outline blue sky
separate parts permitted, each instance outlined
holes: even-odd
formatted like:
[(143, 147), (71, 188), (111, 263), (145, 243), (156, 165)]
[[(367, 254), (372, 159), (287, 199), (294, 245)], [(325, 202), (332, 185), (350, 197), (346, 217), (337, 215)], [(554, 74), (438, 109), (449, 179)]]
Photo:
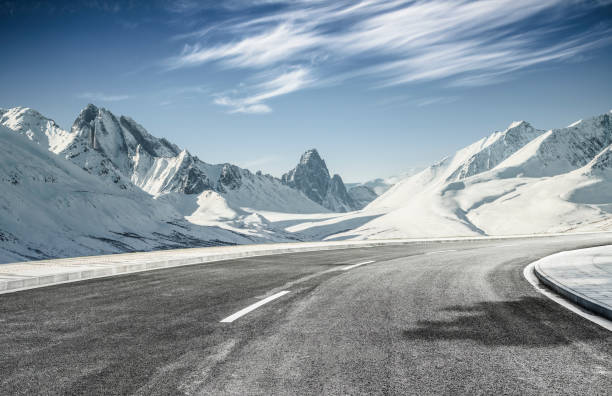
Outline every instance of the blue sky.
[(35, 108), (68, 129), (81, 108), (90, 102), (135, 119), (156, 136), (164, 136), (210, 163), (229, 162), (278, 176), (295, 165), (302, 151), (316, 146), (332, 170), (351, 182), (393, 175), (415, 166), (425, 166), (516, 120), (526, 120), (540, 128), (562, 127), (576, 120), (612, 110), (612, 1), (597, 0), (393, 1), (242, 0), (216, 1), (110, 1), (96, 0), (52, 1), (0, 0), (0, 33), (4, 39), (0, 72), (0, 107), (25, 106)]

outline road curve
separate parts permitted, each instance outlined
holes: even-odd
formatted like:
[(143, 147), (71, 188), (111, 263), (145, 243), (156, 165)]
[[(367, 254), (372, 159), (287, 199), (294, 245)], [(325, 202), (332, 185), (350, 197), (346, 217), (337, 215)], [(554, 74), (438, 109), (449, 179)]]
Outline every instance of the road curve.
[(607, 394), (612, 387), (612, 334), (539, 294), (522, 276), (524, 266), (554, 252), (612, 243), (610, 234), (463, 242), (433, 242), (373, 248), (302, 253), (227, 261), (80, 282), (0, 295), (0, 394), (478, 394)]

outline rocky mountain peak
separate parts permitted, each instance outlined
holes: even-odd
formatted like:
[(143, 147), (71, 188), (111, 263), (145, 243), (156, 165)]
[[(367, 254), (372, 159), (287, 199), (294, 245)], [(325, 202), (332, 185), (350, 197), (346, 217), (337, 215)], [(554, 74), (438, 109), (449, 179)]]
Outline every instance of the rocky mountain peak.
[(82, 109), (77, 117), (73, 123), (72, 128), (73, 132), (81, 131), (85, 129), (89, 132), (94, 124), (94, 120), (98, 117), (100, 110), (99, 108), (92, 104), (88, 104), (85, 108)]
[(240, 168), (234, 165), (230, 164), (223, 164), (222, 166), (221, 173), (219, 179), (220, 184), (217, 188), (224, 190), (223, 186), (232, 190), (238, 189), (241, 185), (241, 173)]
[(305, 165), (311, 164), (324, 167), (327, 169), (325, 163), (315, 148), (307, 150), (305, 153), (303, 153), (300, 159), (300, 164)]
[(90, 103), (86, 106), (86, 107), (82, 109), (80, 113), (78, 118), (82, 118), (85, 122), (90, 122), (94, 120), (97, 115), (100, 109), (96, 106)]
[(324, 162), (315, 149), (307, 150), (301, 157), (300, 161), (296, 167), (285, 174), (281, 178), (282, 182), (290, 187), (300, 190), (310, 199), (317, 203), (322, 204), (329, 188), (330, 178), (329, 172)]
[(344, 212), (354, 210), (355, 208), (353, 201), (347, 192), (343, 182), (340, 176), (336, 175), (332, 178), (326, 165), (316, 149), (309, 149), (300, 158), (298, 165), (281, 177), (281, 181), (286, 185), (300, 191), (313, 201), (333, 211)]
[(531, 127), (531, 124), (526, 121), (522, 120), (520, 121), (515, 121), (511, 123), (507, 129), (508, 130), (515, 128), (521, 127), (522, 128), (526, 128)]

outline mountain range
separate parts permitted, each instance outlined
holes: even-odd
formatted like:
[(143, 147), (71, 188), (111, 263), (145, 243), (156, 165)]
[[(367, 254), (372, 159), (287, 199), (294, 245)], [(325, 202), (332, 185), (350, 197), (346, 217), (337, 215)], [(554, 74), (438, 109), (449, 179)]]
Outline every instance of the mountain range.
[[(113, 251), (145, 250), (171, 247), (295, 240), (299, 237), (278, 229), (258, 213), (264, 211), (295, 213), (324, 213), (357, 209), (338, 174), (331, 178), (323, 160), (314, 149), (305, 153), (297, 167), (288, 173), (298, 175), (297, 179), (301, 184), (241, 168), (231, 164), (208, 164), (165, 139), (152, 136), (138, 123), (126, 116), (117, 117), (109, 111), (90, 104), (81, 111), (69, 131), (63, 130), (51, 119), (30, 108), (0, 109), (0, 137), (3, 141), (0, 163), (2, 180), (11, 187), (3, 188), (2, 197), (5, 203), (0, 224), (1, 248), (10, 259), (40, 258)], [(319, 185), (325, 188), (324, 199), (317, 199), (313, 189), (306, 187)], [(301, 177), (303, 169), (313, 171)]]
[(541, 130), (521, 120), (476, 142), (426, 168), (408, 171), (397, 179), (377, 179), (366, 183), (345, 185), (340, 175), (332, 175), (316, 149), (305, 151), (296, 167), (278, 178), (228, 164), (209, 164), (165, 139), (154, 137), (132, 119), (90, 104), (81, 111), (69, 131), (63, 130), (52, 120), (29, 108), (0, 109), (0, 182), (2, 186), (0, 212), (0, 262), (153, 249), (281, 241), (523, 234), (599, 230), (612, 228), (612, 115), (607, 113), (559, 129)]
[(298, 225), (291, 228), (292, 233), (298, 231), (316, 239), (352, 239), (525, 234), (608, 230), (612, 225), (612, 162), (608, 161), (612, 153), (612, 114), (608, 113), (573, 123), (569, 127), (547, 130), (537, 129), (525, 121), (512, 123), (506, 130), (496, 132), (456, 152), (414, 175), (400, 181), (361, 211), (327, 220), (316, 225)]

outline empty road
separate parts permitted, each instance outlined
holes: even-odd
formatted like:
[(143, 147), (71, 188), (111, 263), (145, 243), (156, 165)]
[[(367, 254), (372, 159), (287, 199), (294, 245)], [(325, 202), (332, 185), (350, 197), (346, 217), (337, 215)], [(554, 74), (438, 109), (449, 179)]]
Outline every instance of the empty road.
[(612, 234), (476, 241), (411, 243), (406, 245), (290, 254), (217, 262), (72, 283), (0, 295), (0, 394), (383, 394), (608, 394), (612, 388), (612, 334), (541, 295), (522, 277), (523, 267), (540, 258), (559, 251), (612, 243)]

